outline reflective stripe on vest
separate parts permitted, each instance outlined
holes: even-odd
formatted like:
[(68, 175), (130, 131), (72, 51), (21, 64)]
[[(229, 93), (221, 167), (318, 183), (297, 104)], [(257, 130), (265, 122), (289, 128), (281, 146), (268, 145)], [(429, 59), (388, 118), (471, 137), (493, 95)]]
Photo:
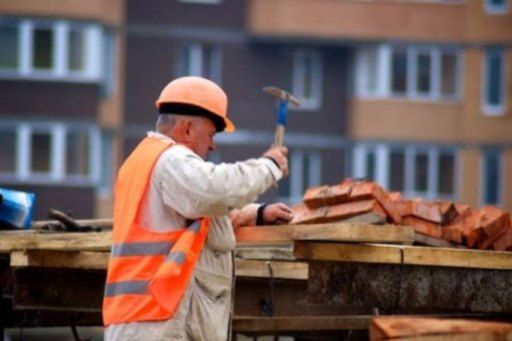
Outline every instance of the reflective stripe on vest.
[(169, 141), (153, 138), (145, 138), (135, 149), (122, 166), (116, 179), (114, 209), (114, 226), (112, 236), (112, 245), (103, 304), (103, 317), (105, 325), (139, 321), (156, 321), (170, 319), (176, 310), (188, 284), (197, 260), (203, 248), (211, 220), (203, 218), (186, 227), (170, 232), (156, 233), (138, 223), (141, 219), (139, 207), (147, 194), (154, 165), (162, 153), (172, 145)]

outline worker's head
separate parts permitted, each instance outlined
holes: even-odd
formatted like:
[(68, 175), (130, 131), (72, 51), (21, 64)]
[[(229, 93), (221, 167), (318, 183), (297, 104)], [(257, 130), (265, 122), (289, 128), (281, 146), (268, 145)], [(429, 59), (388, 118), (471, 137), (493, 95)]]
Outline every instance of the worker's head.
[(179, 78), (172, 81), (165, 86), (156, 102), (160, 115), (157, 125), (157, 131), (165, 133), (169, 135), (178, 142), (187, 145), (200, 156), (205, 157), (208, 151), (214, 148), (212, 137), (218, 131), (233, 132), (236, 128), (227, 116), (227, 96), (221, 88), (213, 82), (201, 77), (190, 76)]

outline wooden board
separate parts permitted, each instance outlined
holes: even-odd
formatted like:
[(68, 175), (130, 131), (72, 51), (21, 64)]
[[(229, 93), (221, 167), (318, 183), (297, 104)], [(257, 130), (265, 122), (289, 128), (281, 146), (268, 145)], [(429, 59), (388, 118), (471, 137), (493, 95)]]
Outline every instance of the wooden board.
[(9, 253), (14, 250), (23, 250), (27, 249), (34, 250), (44, 250), (81, 251), (110, 251), (111, 236), (111, 232), (98, 232), (76, 233), (8, 233), (0, 232), (0, 253)]
[[(271, 261), (246, 260), (242, 259), (235, 259), (235, 273), (237, 277), (249, 277), (268, 278), (272, 277), (278, 279), (304, 280), (308, 280), (308, 271), (309, 267), (307, 263), (295, 262)], [(271, 277), (269, 265), (272, 270), (272, 275)]]
[(101, 252), (89, 252), (67, 251), (30, 250), (24, 250), (20, 251), (15, 251), (11, 252), (11, 256), (10, 263), (11, 267), (26, 267), (28, 266), (35, 267), (75, 268), (78, 269), (106, 269), (108, 265), (109, 253)]
[[(455, 319), (422, 318), (406, 316), (382, 316), (373, 319), (370, 328), (370, 340), (375, 341), (394, 339), (410, 338), (417, 337), (420, 341), (425, 336), (447, 337), (451, 335), (456, 336), (471, 336), (471, 334), (481, 335), (486, 334), (497, 336), (499, 338), (492, 338), (488, 340), (506, 340), (507, 336), (512, 337), (512, 324), (508, 323), (502, 323)], [(444, 340), (447, 338), (442, 338), (439, 340)]]
[(454, 248), (466, 248), (465, 246), (452, 243), (446, 240), (432, 237), (416, 232), (415, 233), (415, 243), (419, 243), (425, 245), (437, 247)]
[(298, 259), (374, 263), (397, 264), (450, 267), (477, 268), (482, 269), (512, 270), (512, 252), (505, 252), (444, 248), (408, 246), (370, 244), (352, 244), (317, 242), (299, 241), (294, 242), (294, 255)]
[[(53, 251), (51, 250), (24, 250), (11, 252), (10, 266), (15, 268), (28, 267), (55, 268), (86, 269), (107, 269), (109, 254), (102, 252)], [(272, 267), (273, 277), (279, 279), (308, 280), (308, 264), (299, 262), (271, 261), (235, 259), (235, 272), (238, 277), (270, 278), (270, 272), (268, 264)]]
[(233, 331), (238, 333), (249, 332), (279, 332), (314, 331), (330, 331), (352, 329), (367, 329), (370, 324), (371, 316), (366, 316), (284, 316), (266, 317), (244, 316), (235, 316), (233, 320)]
[(235, 249), (235, 257), (246, 259), (273, 260), (294, 260), (295, 258), (293, 254), (293, 245), (292, 241), (287, 243), (283, 243), (272, 245), (268, 245), (252, 246), (244, 244), (242, 245), (238, 245)]
[(414, 232), (410, 227), (406, 227), (391, 225), (377, 225), (358, 223), (344, 223), (307, 224), (302, 225), (261, 226), (255, 227), (243, 227), (238, 229), (236, 233), (237, 241), (240, 245), (247, 244), (289, 242), (293, 240), (314, 240), (333, 241), (356, 242), (385, 243), (410, 244), (414, 243)]
[(340, 224), (299, 225), (294, 228), (291, 236), (293, 240), (309, 240), (328, 241), (351, 242), (389, 243), (408, 244), (412, 244), (414, 240), (414, 230), (408, 227), (397, 226), (393, 225), (384, 225), (378, 226), (370, 224), (353, 224), (344, 223)]

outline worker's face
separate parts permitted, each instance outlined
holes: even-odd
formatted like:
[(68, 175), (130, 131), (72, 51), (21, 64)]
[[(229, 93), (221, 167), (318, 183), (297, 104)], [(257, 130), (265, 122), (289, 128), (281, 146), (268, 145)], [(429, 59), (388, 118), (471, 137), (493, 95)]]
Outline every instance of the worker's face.
[(207, 118), (201, 117), (196, 117), (190, 129), (190, 143), (189, 147), (198, 155), (204, 159), (206, 159), (209, 152), (215, 150), (214, 136), (216, 132), (215, 126), (211, 120)]

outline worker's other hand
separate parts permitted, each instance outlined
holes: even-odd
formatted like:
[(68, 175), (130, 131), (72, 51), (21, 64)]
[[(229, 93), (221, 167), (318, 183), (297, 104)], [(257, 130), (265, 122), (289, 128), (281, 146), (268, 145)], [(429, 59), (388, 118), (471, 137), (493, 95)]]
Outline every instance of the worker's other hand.
[(271, 159), (275, 161), (276, 162), (283, 173), (284, 176), (287, 176), (289, 172), (287, 154), (288, 156), (288, 149), (285, 147), (272, 147), (264, 153), (263, 156)]
[(266, 206), (263, 210), (262, 215), (263, 225), (276, 225), (285, 224), (289, 222), (293, 217), (292, 209), (283, 203), (276, 203), (272, 204)]

